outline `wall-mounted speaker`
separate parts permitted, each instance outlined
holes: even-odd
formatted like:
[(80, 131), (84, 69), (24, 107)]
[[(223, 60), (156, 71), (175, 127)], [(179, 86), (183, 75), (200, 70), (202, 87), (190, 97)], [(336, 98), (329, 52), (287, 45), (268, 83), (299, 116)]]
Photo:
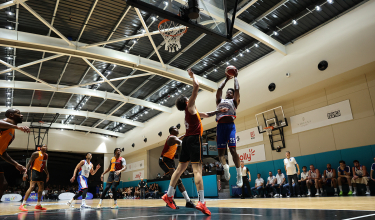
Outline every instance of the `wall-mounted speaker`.
[(270, 92), (274, 91), (276, 87), (276, 84), (275, 83), (271, 83), (270, 85), (269, 83), (268, 89)]
[(132, 145), (133, 149), (135, 146), (134, 142)]
[(323, 71), (328, 68), (328, 62), (324, 60), (322, 61), (318, 64), (318, 69), (321, 71)]
[(161, 137), (162, 136), (162, 132), (161, 131), (157, 134)]

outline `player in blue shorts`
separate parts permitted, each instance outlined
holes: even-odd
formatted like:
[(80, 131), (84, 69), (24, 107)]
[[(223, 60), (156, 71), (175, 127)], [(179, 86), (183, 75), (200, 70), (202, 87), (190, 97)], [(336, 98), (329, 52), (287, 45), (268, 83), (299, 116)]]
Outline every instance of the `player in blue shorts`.
[(75, 179), (77, 171), (79, 170), (77, 181), (79, 185), (78, 192), (67, 204), (71, 207), (74, 207), (72, 203), (82, 195), (82, 201), (81, 208), (89, 208), (91, 207), (85, 204), (86, 195), (88, 191), (88, 187), (87, 180), (90, 174), (93, 175), (98, 171), (101, 166), (99, 164), (97, 165), (95, 171), (93, 168), (93, 164), (90, 162), (92, 158), (92, 154), (91, 153), (87, 153), (86, 155), (86, 159), (79, 162), (76, 167), (74, 171), (73, 177), (69, 180), (73, 183)]
[(219, 156), (220, 162), (222, 163), (224, 170), (224, 176), (227, 181), (230, 179), (229, 166), (226, 162), (225, 155), (225, 151), (228, 146), (234, 162), (237, 172), (237, 186), (242, 187), (243, 183), (240, 165), (240, 159), (236, 151), (236, 128), (234, 122), (236, 115), (236, 110), (240, 102), (239, 83), (238, 84), (237, 73), (234, 77), (234, 88), (229, 88), (226, 93), (225, 99), (222, 99), (222, 95), (223, 89), (230, 78), (229, 76), (222, 82), (217, 91), (216, 95), (216, 99), (217, 109), (224, 108), (230, 109), (226, 112), (221, 112), (216, 114), (217, 128), (217, 145)]

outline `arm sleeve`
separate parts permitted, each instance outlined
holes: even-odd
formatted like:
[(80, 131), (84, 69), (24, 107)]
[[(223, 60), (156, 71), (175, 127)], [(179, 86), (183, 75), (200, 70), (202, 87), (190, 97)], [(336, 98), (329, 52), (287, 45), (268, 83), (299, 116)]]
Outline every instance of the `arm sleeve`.
[(298, 164), (295, 158), (294, 159), (294, 164)]
[(122, 159), (121, 162), (122, 160), (122, 165), (125, 166), (126, 165), (126, 161), (123, 157)]
[(375, 163), (373, 163), (371, 167), (371, 170), (375, 170)]
[(346, 172), (351, 173), (350, 168), (348, 165), (347, 167), (349, 171)]

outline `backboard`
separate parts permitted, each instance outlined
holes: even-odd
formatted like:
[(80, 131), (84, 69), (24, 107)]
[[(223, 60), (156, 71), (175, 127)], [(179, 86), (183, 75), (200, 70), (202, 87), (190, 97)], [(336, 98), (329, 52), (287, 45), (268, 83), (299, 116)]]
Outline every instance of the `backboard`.
[[(127, 4), (142, 10), (153, 14), (153, 16), (158, 16), (163, 19), (169, 19), (189, 28), (192, 28), (208, 35), (219, 38), (226, 41), (230, 41), (232, 37), (233, 24), (237, 7), (238, 0), (235, 0), (235, 6), (229, 14), (227, 11), (227, 7), (226, 0), (127, 0)], [(198, 13), (200, 15), (195, 19), (191, 19), (197, 16)]]
[(288, 126), (288, 123), (286, 118), (285, 117), (282, 106), (280, 106), (275, 108), (259, 113), (255, 115), (257, 121), (259, 133), (263, 133), (267, 131), (264, 128), (271, 126), (274, 126), (273, 130), (284, 127)]

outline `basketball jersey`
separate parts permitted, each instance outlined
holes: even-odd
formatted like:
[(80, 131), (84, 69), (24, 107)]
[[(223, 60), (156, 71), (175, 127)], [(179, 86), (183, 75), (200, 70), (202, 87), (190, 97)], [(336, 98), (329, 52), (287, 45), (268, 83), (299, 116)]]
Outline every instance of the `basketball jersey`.
[(117, 159), (114, 157), (112, 157), (111, 162), (111, 167), (110, 171), (113, 172), (119, 170), (120, 170), (123, 168), (121, 167), (126, 165), (126, 162), (124, 158), (120, 157)]
[(188, 112), (188, 107), (186, 107), (185, 112), (185, 122), (186, 132), (185, 137), (188, 136), (198, 135), (202, 136), (203, 132), (203, 127), (202, 125), (200, 116), (197, 109), (197, 113), (194, 115), (190, 114), (189, 110)]
[(236, 119), (236, 108), (233, 99), (221, 99), (220, 103), (217, 105), (217, 109), (226, 108), (230, 109), (227, 111), (229, 112), (220, 112), (216, 114), (216, 119), (217, 123), (222, 117), (228, 116), (233, 118), (233, 120)]
[(38, 171), (38, 172), (42, 172), (43, 171), (45, 166), (47, 162), (48, 156), (47, 154), (44, 154), (40, 151), (38, 151), (38, 156), (34, 161), (32, 165), (32, 169)]
[(352, 173), (350, 171), (350, 167), (348, 166), (345, 167), (343, 171), (339, 165), (338, 169), (338, 173), (342, 174), (340, 175), (345, 175), (344, 171), (349, 172), (347, 173)]
[(333, 176), (333, 169), (330, 170), (332, 171), (328, 171), (328, 168), (326, 171), (326, 177), (328, 178), (332, 178)]
[(170, 159), (174, 159), (177, 149), (178, 144), (177, 143), (174, 145), (170, 146), (167, 144), (169, 137), (170, 137), (174, 135), (169, 135), (171, 136), (168, 136), (167, 141), (165, 143), (163, 150), (161, 154), (162, 157), (166, 157)]
[(4, 155), (3, 154), (7, 149), (10, 144), (11, 144), (15, 137), (15, 129), (8, 129), (6, 130), (0, 131), (0, 155)]
[(316, 171), (317, 171), (316, 168), (314, 172), (310, 170), (309, 172), (310, 172), (312, 178), (317, 178), (318, 177)]
[(88, 160), (84, 160), (84, 165), (81, 166), (79, 173), (79, 175), (86, 176), (84, 177), (88, 178), (91, 170), (93, 166), (94, 165), (90, 162), (89, 164), (87, 161)]
[(355, 174), (361, 176), (363, 176), (363, 168), (361, 164), (359, 169), (356, 168), (358, 167), (354, 167), (355, 169)]

